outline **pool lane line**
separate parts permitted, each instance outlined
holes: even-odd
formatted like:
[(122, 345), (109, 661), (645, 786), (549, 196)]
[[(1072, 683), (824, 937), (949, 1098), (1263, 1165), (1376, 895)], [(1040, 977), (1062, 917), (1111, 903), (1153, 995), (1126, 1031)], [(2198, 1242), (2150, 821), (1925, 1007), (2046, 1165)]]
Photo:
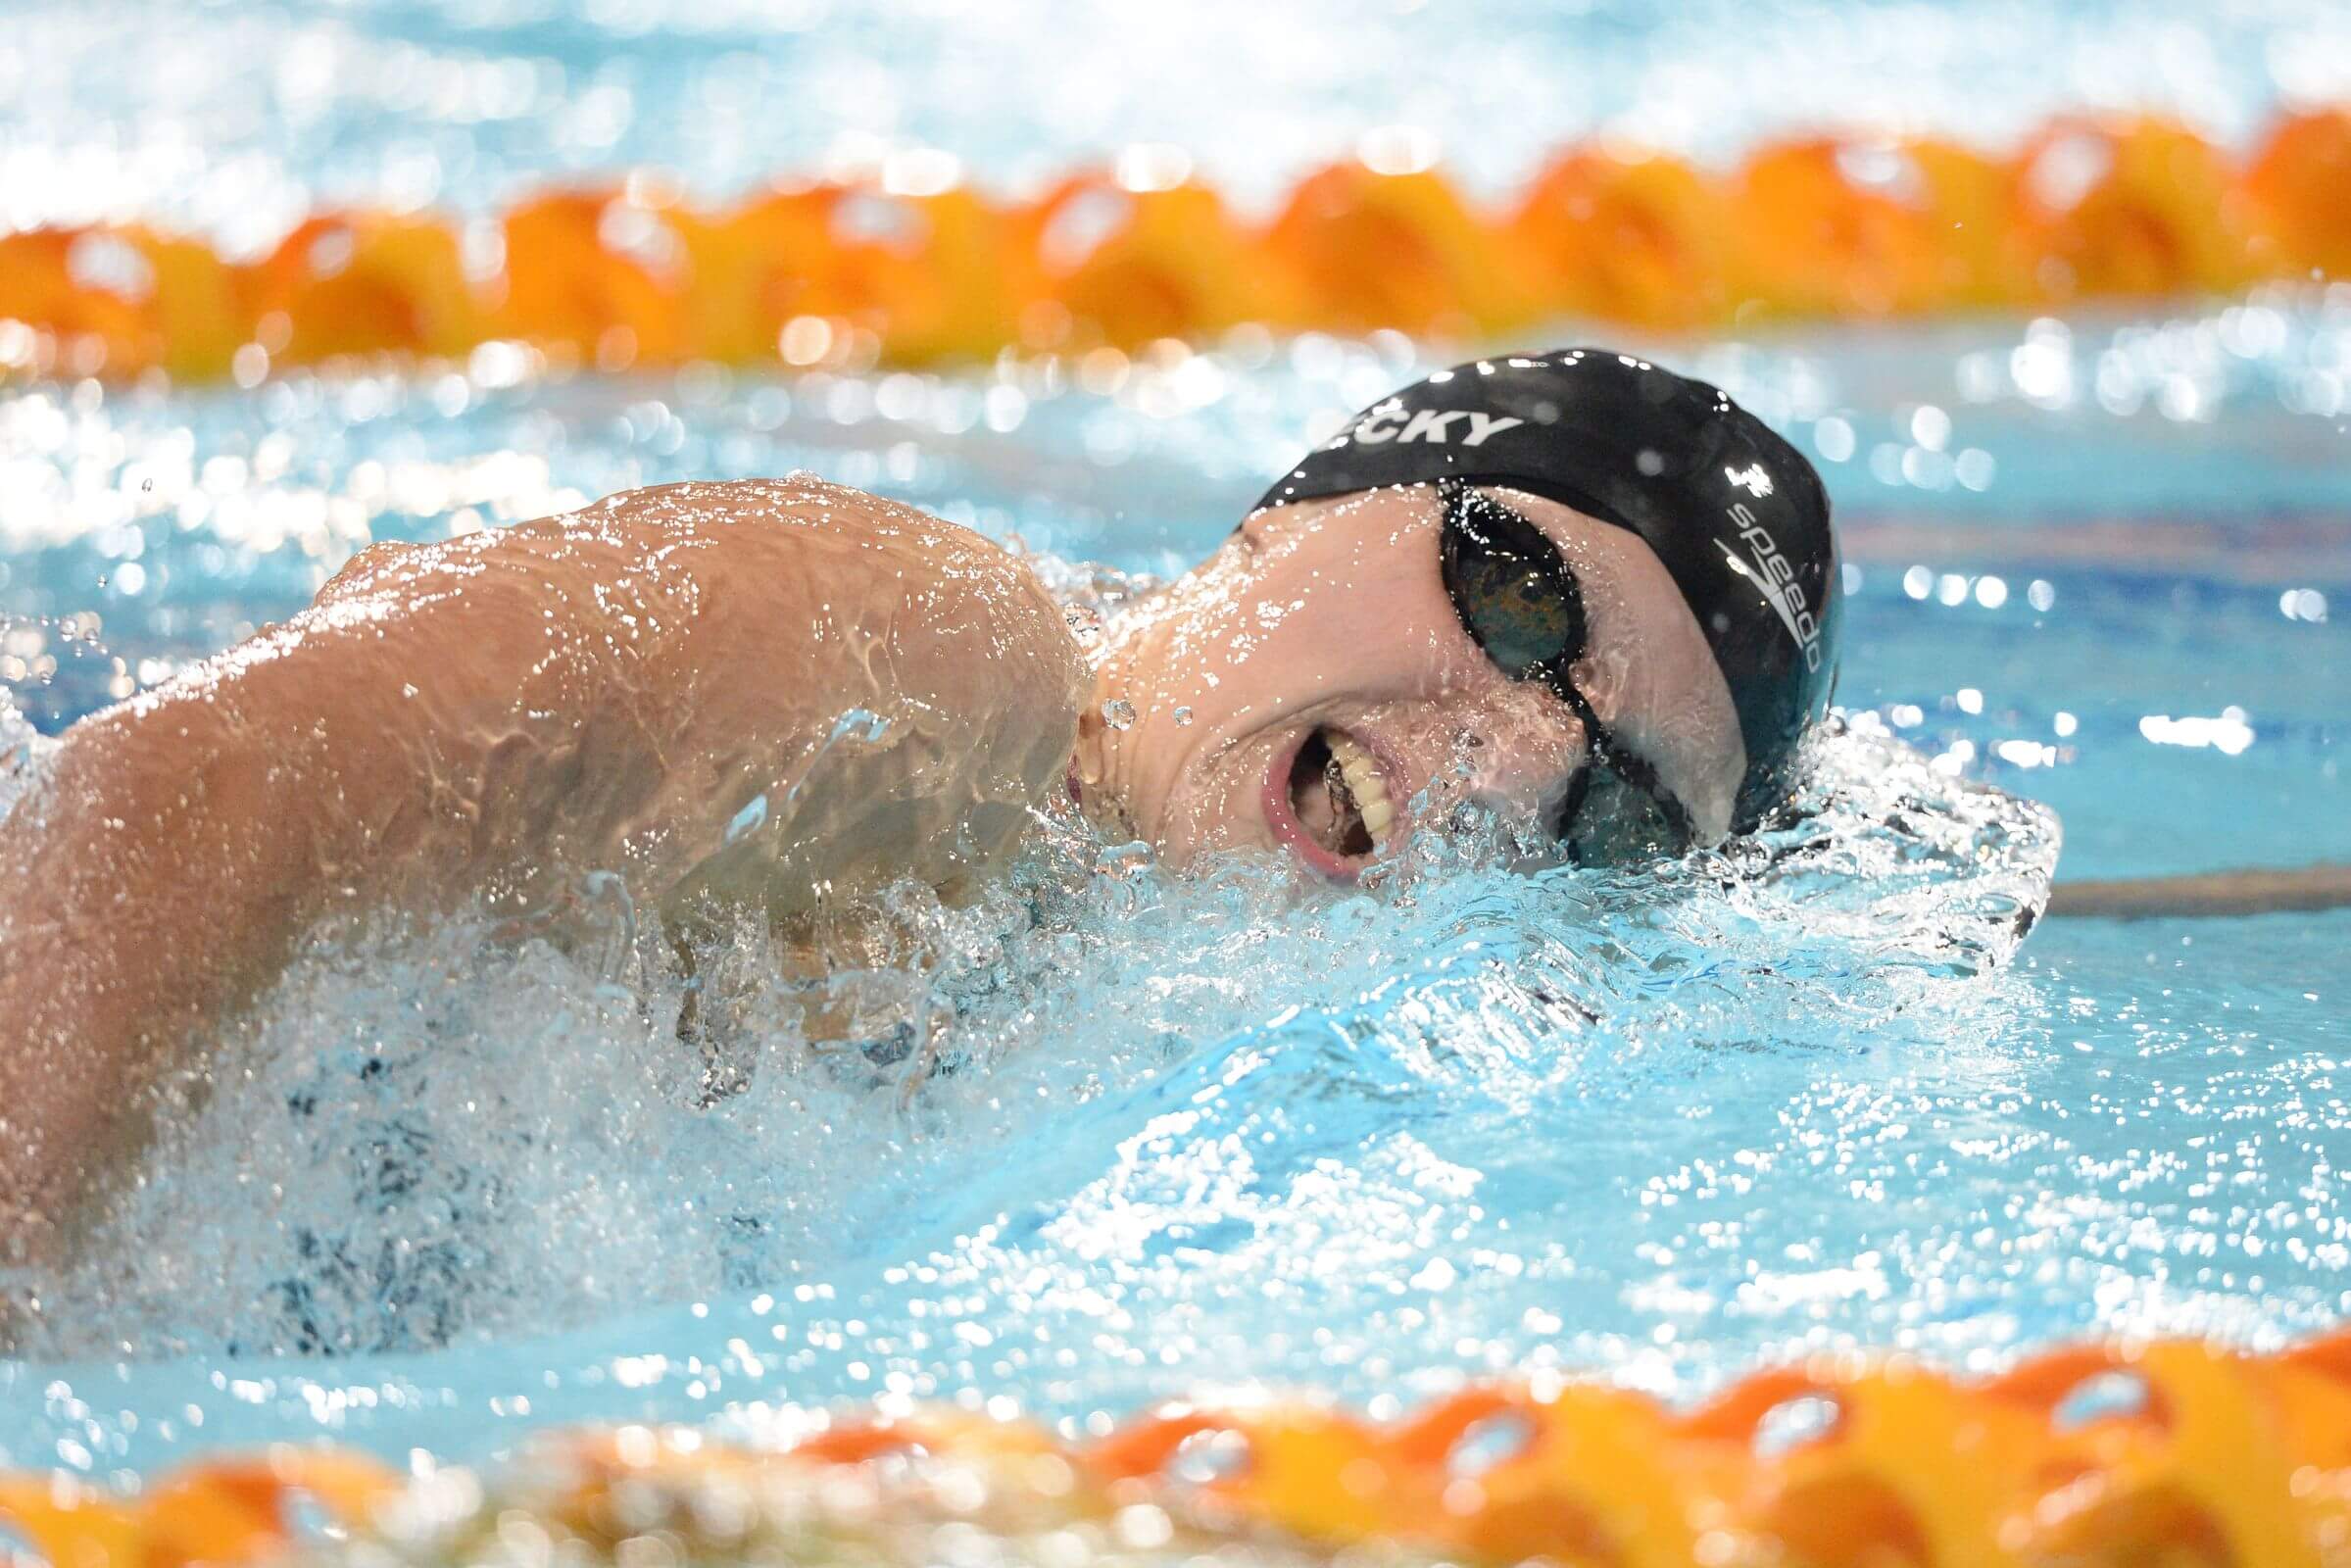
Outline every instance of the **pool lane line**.
[(2227, 917), (2281, 912), (2308, 912), (2351, 906), (2351, 864), (2325, 863), (2299, 868), (2249, 868), (2174, 876), (2062, 882), (2053, 886), (2046, 915), (2119, 919)]

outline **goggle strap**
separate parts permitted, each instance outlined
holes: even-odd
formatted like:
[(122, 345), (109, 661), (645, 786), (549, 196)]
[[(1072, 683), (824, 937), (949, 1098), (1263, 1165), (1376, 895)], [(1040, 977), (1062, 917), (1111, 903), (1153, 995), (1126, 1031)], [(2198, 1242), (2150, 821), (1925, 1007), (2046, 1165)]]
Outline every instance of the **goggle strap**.
[[(1576, 850), (1569, 833), (1589, 792), (1592, 760), (1601, 762), (1650, 798), (1686, 845), (1695, 840), (1690, 811), (1660, 781), (1654, 768), (1635, 752), (1618, 744), (1566, 671), (1586, 650), (1578, 646), (1539, 670), (1544, 685), (1568, 705), (1585, 731), (1591, 760), (1575, 776), (1560, 818), (1559, 837)], [(1443, 527), (1449, 530), (1460, 525), (1458, 519), (1474, 504), (1481, 503), (1507, 511), (1507, 505), (1479, 494), (1472, 479), (1448, 476), (1436, 480)], [(1477, 634), (1461, 606), (1455, 605), (1474, 640)], [(1573, 569), (1561, 559), (1558, 568), (1573, 580)]]
[(1580, 690), (1568, 679), (1564, 669), (1551, 668), (1544, 671), (1545, 684), (1569, 706), (1586, 732), (1589, 755), (1586, 766), (1578, 771), (1562, 813), (1559, 836), (1574, 848), (1570, 833), (1587, 798), (1592, 762), (1600, 762), (1647, 796), (1667, 818), (1668, 824), (1686, 847), (1695, 841), (1694, 825), (1687, 808), (1671, 791), (1665, 788), (1651, 765), (1637, 753), (1618, 744)]

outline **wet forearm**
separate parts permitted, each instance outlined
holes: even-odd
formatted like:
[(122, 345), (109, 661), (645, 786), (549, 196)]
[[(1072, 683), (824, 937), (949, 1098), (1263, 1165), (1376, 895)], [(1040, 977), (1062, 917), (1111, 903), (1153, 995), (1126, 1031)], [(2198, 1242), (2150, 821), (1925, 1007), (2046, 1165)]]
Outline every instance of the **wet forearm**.
[(1062, 777), (1085, 675), (1059, 610), (1021, 566), (972, 534), (857, 493), (795, 482), (640, 492), (581, 514), (430, 547), (376, 547), (336, 577), (312, 609), (146, 698), (86, 721), (70, 740), (48, 792), (0, 834), (0, 1208), (56, 1213), (83, 1175), (137, 1133), (126, 1105), (194, 1030), (267, 982), (310, 921), (335, 906), (439, 907), (467, 897), (514, 912), (559, 906), (582, 870), (618, 870), (638, 897), (666, 909), (805, 913), (820, 890), (849, 898), (907, 875), (945, 885), (986, 872)]
[(73, 1206), (86, 1176), (126, 1136), (130, 1104), (196, 1022), (252, 984), (292, 932), (296, 867), (306, 851), (296, 817), (285, 809), (269, 736), (253, 733), (238, 704), (224, 701), (113, 710), (73, 731), (47, 783), (0, 827), (0, 1232), (38, 1230)]

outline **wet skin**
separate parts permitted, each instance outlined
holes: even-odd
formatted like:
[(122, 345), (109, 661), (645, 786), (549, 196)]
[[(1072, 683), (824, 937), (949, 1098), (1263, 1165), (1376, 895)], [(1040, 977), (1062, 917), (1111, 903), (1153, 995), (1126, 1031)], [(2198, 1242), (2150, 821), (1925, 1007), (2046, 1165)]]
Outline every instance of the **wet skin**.
[[(1438, 505), (1426, 485), (1256, 513), (1217, 554), (1109, 627), (1088, 668), (1058, 608), (1020, 563), (975, 535), (883, 499), (801, 477), (631, 491), (570, 515), (428, 546), (375, 546), (352, 562), (300, 615), (72, 730), (46, 784), (0, 824), (0, 1250), (54, 1250), (97, 1178), (139, 1141), (141, 1090), (183, 1059), (208, 1021), (249, 1000), (322, 917), (386, 907), (560, 915), (589, 871), (617, 871), (636, 903), (679, 923), (750, 909), (783, 925), (905, 876), (955, 892), (1004, 858), (1031, 813), (1075, 781), (1088, 813), (1145, 839), (1175, 869), (1215, 849), (1280, 848), (1342, 879), (1368, 857), (1331, 851), (1325, 794), (1293, 786), (1301, 747), (1339, 747), (1394, 803), (1387, 840), (1409, 830), (1412, 797), (1432, 780), (1523, 817), (1554, 805), (1587, 756), (1580, 725), (1553, 695), (1503, 676), (1463, 631), (1440, 579)], [(1664, 570), (1639, 540), (1546, 501), (1496, 490), (1556, 543), (1583, 583), (1592, 639), (1576, 680), (1605, 723), (1650, 759), (1710, 839), (1721, 835), (1744, 760), (1726, 686)], [(1137, 714), (1123, 730), (1102, 716), (1122, 702)]]
[[(1523, 824), (1539, 824), (1559, 804), (1588, 754), (1587, 738), (1567, 706), (1539, 685), (1508, 679), (1469, 638), (1446, 593), (1440, 569), (1440, 514), (1434, 486), (1420, 484), (1256, 512), (1211, 559), (1115, 625), (1098, 673), (1098, 690), (1126, 697), (1138, 717), (1122, 731), (1087, 714), (1079, 757), (1090, 790), (1115, 802), (1128, 822), (1176, 866), (1210, 849), (1288, 847), (1327, 875), (1349, 876), (1368, 857), (1332, 853), (1298, 815), (1293, 762), (1301, 748), (1337, 732), (1370, 756), (1397, 816), (1389, 839), (1409, 830), (1412, 799), (1429, 784), (1432, 804), (1465, 795)], [(1488, 487), (1555, 543), (1584, 590), (1591, 649), (1573, 675), (1604, 725), (1655, 765), (1662, 782), (1690, 808), (1701, 842), (1723, 837), (1745, 758), (1729, 690), (1690, 612), (1656, 558), (1637, 537), (1540, 497)]]
[(902, 874), (948, 886), (984, 872), (1011, 844), (1032, 806), (1062, 786), (1087, 675), (1059, 610), (1024, 567), (975, 534), (871, 496), (806, 479), (665, 487), (618, 496), (572, 515), (428, 546), (375, 546), (355, 560), (299, 614), (159, 688), (75, 725), (46, 785), (0, 823), (0, 1256), (71, 1222), (90, 1181), (139, 1137), (138, 1095), (212, 1019), (269, 982), (303, 932), (338, 910), (446, 908), (470, 899), (501, 912), (560, 911), (587, 870), (618, 870), (638, 903), (683, 916), (747, 905), (788, 921), (825, 890), (844, 898)]

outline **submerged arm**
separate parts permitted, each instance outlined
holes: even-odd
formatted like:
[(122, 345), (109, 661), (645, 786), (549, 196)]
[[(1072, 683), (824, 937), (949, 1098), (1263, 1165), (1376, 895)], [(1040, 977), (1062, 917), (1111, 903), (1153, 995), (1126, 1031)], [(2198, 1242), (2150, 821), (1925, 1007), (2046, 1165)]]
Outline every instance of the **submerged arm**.
[(299, 779), (311, 739), (296, 728), (284, 670), (267, 661), (227, 669), (89, 718), (72, 732), (47, 779), (0, 824), (0, 1259), (11, 1237), (33, 1241), (74, 1205), (82, 1180), (135, 1133), (124, 1102), (162, 1067), (170, 1048), (215, 1008), (245, 993), (287, 943), (315, 864), (314, 821), (301, 807)]

